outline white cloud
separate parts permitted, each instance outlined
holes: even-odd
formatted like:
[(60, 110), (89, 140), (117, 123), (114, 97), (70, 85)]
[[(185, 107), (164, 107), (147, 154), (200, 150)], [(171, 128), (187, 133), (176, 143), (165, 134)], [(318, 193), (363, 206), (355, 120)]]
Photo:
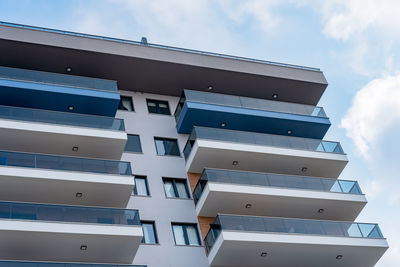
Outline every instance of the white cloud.
[[(246, 38), (242, 36), (241, 32), (236, 31), (237, 27), (246, 24), (265, 34), (276, 29), (280, 21), (280, 16), (277, 12), (273, 12), (273, 8), (282, 4), (280, 0), (251, 0), (247, 1), (235, 0), (167, 0), (108, 0), (100, 2), (94, 7), (84, 3), (80, 5), (76, 15), (75, 30), (97, 34), (104, 34), (119, 37), (139, 40), (142, 35), (148, 37), (149, 42), (166, 44), (224, 53), (244, 54)], [(133, 32), (138, 36), (132, 36)]]
[(314, 8), (314, 10), (320, 16), (323, 28), (322, 33), (327, 37), (337, 41), (336, 53), (338, 62), (351, 68), (354, 72), (370, 78), (376, 78), (400, 68), (400, 56), (398, 52), (398, 48), (400, 44), (400, 34), (399, 19), (400, 1), (396, 0), (328, 0), (324, 1), (304, 0), (299, 0), (302, 5)]
[(395, 120), (400, 119), (400, 74), (392, 76), (388, 76), (384, 78), (373, 80), (358, 91), (353, 100), (352, 105), (343, 119), (340, 126), (346, 129), (347, 136), (351, 138), (354, 142), (359, 151), (366, 159), (370, 158), (369, 154), (368, 154), (370, 146), (380, 137)]
[(383, 183), (379, 181), (375, 180), (373, 180), (363, 185), (363, 189), (364, 193), (368, 196), (369, 199), (374, 199), (376, 198), (383, 192), (384, 188)]
[(281, 16), (278, 12), (274, 12), (274, 8), (288, 1), (268, 0), (250, 0), (246, 1), (234, 0), (220, 0), (218, 1), (222, 8), (223, 12), (231, 19), (234, 21), (243, 23), (247, 19), (252, 19), (257, 23), (254, 23), (266, 32), (270, 31), (277, 27), (281, 21)]
[(392, 34), (400, 32), (397, 22), (398, 20), (398, 12), (400, 9), (400, 1), (396, 0), (333, 0), (320, 2), (317, 6), (321, 11), (325, 25), (323, 31), (328, 36), (336, 39), (347, 40), (355, 35), (360, 34), (368, 30), (372, 30), (383, 31), (384, 34)]
[(135, 22), (135, 25), (140, 32), (148, 38), (149, 42), (183, 46), (198, 49), (220, 52), (228, 50), (238, 51), (240, 47), (238, 43), (237, 37), (230, 29), (228, 24), (224, 21), (225, 17), (221, 16), (216, 4), (209, 0), (202, 1), (192, 0), (172, 0), (168, 1), (162, 0), (154, 0), (150, 1), (138, 0), (133, 1), (129, 0), (111, 0), (112, 3), (121, 7), (127, 11), (127, 15)]

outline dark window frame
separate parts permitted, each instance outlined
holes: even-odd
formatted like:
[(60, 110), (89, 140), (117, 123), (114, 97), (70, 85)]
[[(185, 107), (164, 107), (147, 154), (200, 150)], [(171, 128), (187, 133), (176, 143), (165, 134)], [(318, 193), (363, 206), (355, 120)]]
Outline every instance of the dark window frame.
[[(119, 110), (131, 112), (135, 112), (134, 104), (133, 101), (133, 97), (129, 96), (126, 96), (120, 95), (120, 101), (117, 109)], [(120, 107), (123, 107), (121, 103), (122, 103), (123, 98), (128, 99), (129, 99), (130, 105), (130, 106), (132, 110), (121, 109)]]
[[(159, 156), (170, 156), (181, 157), (181, 153), (179, 145), (178, 139), (172, 138), (168, 138), (164, 137), (154, 136), (154, 142), (156, 150), (156, 154)], [(161, 141), (172, 141), (176, 143), (177, 149), (178, 154), (177, 155), (171, 154), (159, 154), (157, 147), (156, 141), (158, 140)], [(165, 146), (164, 147), (165, 149)]]
[[(176, 178), (166, 177), (162, 177), (164, 191), (166, 198), (175, 199), (191, 199), (191, 196), (190, 191), (188, 185), (187, 179), (185, 178)], [(175, 192), (176, 197), (171, 197), (167, 196), (167, 193), (165, 189), (165, 181), (171, 181), (173, 186), (174, 194)], [(178, 191), (176, 184), (178, 180), (183, 182), (185, 186), (185, 190), (188, 197), (180, 197)]]
[[(198, 228), (198, 224), (196, 223), (186, 223), (172, 222), (171, 224), (171, 228), (173, 233), (175, 245), (180, 246), (202, 246), (202, 244), (200, 234)], [(184, 239), (185, 241), (185, 245), (179, 244), (176, 243), (176, 239), (174, 230), (173, 225), (182, 226), (183, 230)], [(187, 232), (187, 228), (188, 226), (192, 226), (194, 227), (196, 231), (196, 235), (198, 243), (198, 245), (190, 245), (189, 238)]]
[[(133, 190), (131, 195), (134, 196), (139, 196), (146, 197), (151, 196), (148, 182), (147, 177), (148, 176), (142, 175), (134, 175), (135, 186)], [(137, 192), (136, 184), (136, 180), (137, 178), (139, 179), (143, 179), (145, 182), (147, 194), (145, 195), (139, 195)]]
[[(146, 103), (148, 111), (151, 114), (157, 114), (162, 115), (171, 116), (171, 111), (169, 103), (170, 102), (166, 100), (148, 99), (146, 97)], [(168, 113), (159, 112), (161, 111), (161, 108), (158, 106), (161, 104), (166, 104), (167, 106)], [(155, 112), (150, 111), (149, 102), (154, 103), (155, 105)]]
[[(143, 154), (143, 151), (141, 143), (140, 135), (138, 134), (127, 134), (127, 138), (128, 137), (126, 145), (124, 149), (124, 153), (134, 153)], [(129, 136), (137, 136), (139, 143), (138, 141), (139, 148), (140, 146), (140, 151), (134, 151), (126, 150), (127, 144), (128, 146)]]
[(143, 237), (141, 243), (141, 244), (152, 245), (158, 245), (159, 243), (159, 241), (157, 231), (156, 225), (155, 221), (143, 220), (141, 220), (141, 224), (143, 225), (144, 224), (152, 224), (154, 232), (154, 235), (155, 243), (147, 243), (143, 242), (145, 241), (144, 230), (143, 233)]

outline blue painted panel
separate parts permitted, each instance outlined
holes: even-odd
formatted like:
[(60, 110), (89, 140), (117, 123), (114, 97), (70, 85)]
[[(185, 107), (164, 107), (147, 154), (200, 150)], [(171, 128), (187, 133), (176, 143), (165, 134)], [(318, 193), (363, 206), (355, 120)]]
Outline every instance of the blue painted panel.
[[(202, 126), (207, 127), (246, 131), (284, 135), (289, 135), (287, 131), (292, 130), (291, 136), (295, 136), (309, 138), (322, 139), (328, 130), (331, 124), (328, 118), (292, 114), (240, 108), (190, 102), (186, 102), (184, 106), (176, 127), (179, 133), (190, 134), (192, 130), (193, 126)], [(221, 123), (226, 123), (225, 127), (221, 127)]]
[[(59, 111), (86, 114), (106, 116), (115, 116), (119, 104), (120, 96), (118, 92), (78, 88), (56, 85), (35, 83), (3, 79), (0, 79), (0, 105), (5, 105)], [(73, 112), (68, 109), (68, 106), (74, 106)]]

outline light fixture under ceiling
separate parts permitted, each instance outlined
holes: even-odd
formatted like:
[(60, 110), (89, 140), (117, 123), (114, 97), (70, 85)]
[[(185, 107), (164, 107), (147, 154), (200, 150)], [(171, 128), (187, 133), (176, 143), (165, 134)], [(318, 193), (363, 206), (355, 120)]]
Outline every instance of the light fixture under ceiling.
[(81, 198), (83, 195), (83, 193), (79, 192), (77, 192), (76, 195), (77, 198)]
[(260, 256), (262, 257), (266, 257), (267, 256), (267, 252), (261, 252)]
[(238, 165), (238, 161), (233, 161), (232, 164), (233, 165), (235, 166)]
[(252, 207), (252, 204), (249, 203), (245, 205), (245, 208), (248, 209)]
[(323, 210), (322, 208), (318, 210), (318, 213), (323, 213), (324, 212), (324, 208)]
[(292, 134), (292, 130), (287, 130), (287, 134), (290, 134), (288, 135)]
[(273, 99), (277, 99), (278, 97), (278, 96), (275, 92), (272, 96)]
[(74, 110), (74, 106), (70, 105), (72, 106), (68, 106), (68, 110), (73, 111)]
[(336, 258), (338, 260), (342, 259), (343, 257), (343, 255), (337, 255)]
[(65, 71), (66, 69), (66, 72), (71, 72), (72, 70), (72, 68), (70, 67), (66, 67)]
[(224, 122), (220, 124), (221, 127), (225, 127), (226, 125), (226, 123)]
[(80, 250), (87, 250), (87, 246), (85, 245), (81, 245), (80, 248)]
[(75, 152), (79, 150), (80, 149), (76, 146), (75, 145), (72, 149), (72, 151), (76, 151)]
[(307, 172), (308, 168), (306, 167), (302, 167), (301, 171), (303, 172)]
[(206, 88), (211, 91), (212, 89), (213, 91), (213, 86), (211, 85), (210, 85)]

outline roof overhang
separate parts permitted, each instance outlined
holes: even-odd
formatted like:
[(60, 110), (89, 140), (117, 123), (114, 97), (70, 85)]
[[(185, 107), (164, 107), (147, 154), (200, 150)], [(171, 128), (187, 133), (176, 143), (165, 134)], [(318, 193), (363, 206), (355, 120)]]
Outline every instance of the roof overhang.
[(179, 96), (184, 88), (188, 88), (196, 90), (207, 90), (208, 86), (213, 86), (213, 92), (267, 99), (272, 99), (273, 94), (278, 94), (278, 100), (305, 104), (316, 105), (327, 86), (327, 82), (322, 72), (318, 69), (243, 58), (164, 46), (90, 35), (48, 29), (7, 23), (0, 23), (0, 48), (2, 52), (0, 59), (0, 65), (4, 66), (60, 73), (66, 73), (67, 66), (73, 69), (69, 74), (106, 79), (117, 80), (120, 90), (137, 91), (168, 95)]

